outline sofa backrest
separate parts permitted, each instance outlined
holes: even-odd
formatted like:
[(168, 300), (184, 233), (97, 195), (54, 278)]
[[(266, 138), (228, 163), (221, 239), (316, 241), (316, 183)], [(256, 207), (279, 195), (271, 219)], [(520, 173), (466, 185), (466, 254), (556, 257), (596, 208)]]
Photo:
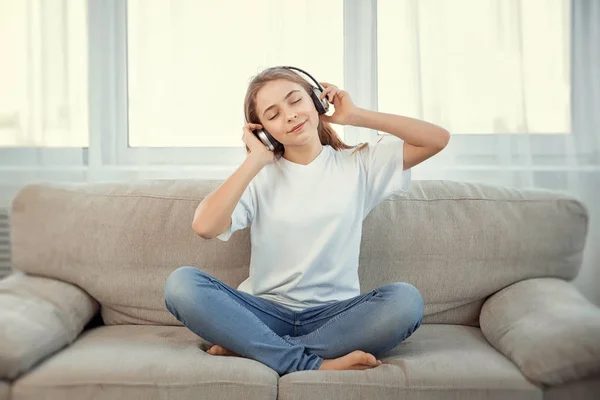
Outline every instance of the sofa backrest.
[[(364, 219), (359, 264), (359, 274), (362, 293), (391, 282), (406, 281), (420, 289), (425, 301), (424, 323), (451, 323), (477, 326), (481, 306), (488, 296), (517, 281), (537, 277), (556, 277), (569, 280), (576, 276), (581, 265), (588, 224), (587, 208), (577, 199), (564, 193), (538, 189), (525, 190), (488, 184), (447, 181), (413, 181), (410, 191), (382, 202)], [(195, 209), (201, 200), (223, 181), (181, 180), (140, 180), (128, 182), (31, 184), (22, 188), (13, 199), (10, 215), (13, 265), (16, 269), (32, 274), (59, 279), (77, 285), (99, 301), (104, 324), (158, 324), (181, 325), (164, 307), (164, 286), (169, 273), (181, 266), (195, 266), (235, 288), (248, 276), (250, 255), (250, 228), (235, 232), (229, 241), (205, 240), (194, 233), (191, 226)]]

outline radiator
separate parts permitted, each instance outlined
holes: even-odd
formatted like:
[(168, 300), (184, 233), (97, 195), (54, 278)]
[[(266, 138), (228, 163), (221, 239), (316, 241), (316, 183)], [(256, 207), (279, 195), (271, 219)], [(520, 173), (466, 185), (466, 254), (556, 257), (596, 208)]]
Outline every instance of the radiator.
[(9, 274), (12, 269), (11, 265), (10, 244), (9, 217), (9, 208), (0, 208), (0, 279)]

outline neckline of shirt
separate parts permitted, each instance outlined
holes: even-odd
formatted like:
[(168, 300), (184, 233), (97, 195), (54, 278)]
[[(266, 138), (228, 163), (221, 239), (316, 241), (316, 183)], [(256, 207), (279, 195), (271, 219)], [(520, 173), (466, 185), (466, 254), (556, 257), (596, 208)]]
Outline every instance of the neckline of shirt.
[(280, 161), (288, 168), (292, 168), (298, 170), (302, 170), (311, 169), (316, 166), (322, 163), (331, 149), (331, 145), (324, 145), (320, 153), (310, 163), (305, 165), (293, 162), (288, 160), (283, 157), (280, 158)]

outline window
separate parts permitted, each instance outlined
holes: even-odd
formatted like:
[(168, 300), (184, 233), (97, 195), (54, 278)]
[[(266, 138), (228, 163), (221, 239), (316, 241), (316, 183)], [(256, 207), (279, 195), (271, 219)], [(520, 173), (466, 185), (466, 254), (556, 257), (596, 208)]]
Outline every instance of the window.
[(432, 122), (444, 127), (454, 134), (571, 134), (570, 23), (570, 0), (530, 0), (524, 1), (468, 0), (439, 1), (433, 0), (381, 0), (377, 2), (378, 32), (378, 99), (379, 111), (397, 113)]
[[(343, 0), (321, 1), (283, 2), (279, 0), (260, 0), (249, 2), (230, 0), (209, 1), (186, 0), (128, 0), (127, 16), (128, 143), (128, 147), (234, 147), (242, 149), (241, 130), (244, 123), (243, 102), (249, 79), (265, 67), (273, 65), (295, 65), (307, 71), (319, 81), (333, 82), (343, 87), (344, 77), (344, 63)], [(343, 127), (335, 125), (334, 129), (344, 139)]]
[(0, 67), (0, 147), (74, 147), (79, 148), (88, 146), (87, 29), (86, 1), (39, 2), (29, 1), (0, 1), (0, 50), (3, 56)]

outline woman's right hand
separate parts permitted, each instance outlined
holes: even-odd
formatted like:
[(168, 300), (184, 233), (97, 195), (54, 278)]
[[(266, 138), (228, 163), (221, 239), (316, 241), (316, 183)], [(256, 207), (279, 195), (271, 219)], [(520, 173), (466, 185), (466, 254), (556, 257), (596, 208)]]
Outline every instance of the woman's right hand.
[(256, 137), (252, 131), (263, 128), (261, 124), (247, 123), (242, 128), (243, 132), (242, 139), (246, 146), (246, 151), (249, 152), (248, 156), (255, 158), (266, 165), (275, 161), (276, 159), (273, 151), (268, 148)]

